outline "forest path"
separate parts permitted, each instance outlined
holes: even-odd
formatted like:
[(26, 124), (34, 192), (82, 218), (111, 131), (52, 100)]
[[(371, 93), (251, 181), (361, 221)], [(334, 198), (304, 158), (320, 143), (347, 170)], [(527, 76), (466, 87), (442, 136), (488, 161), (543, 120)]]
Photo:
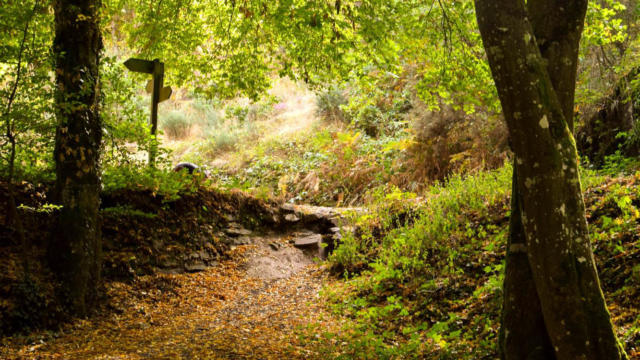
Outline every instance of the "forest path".
[(307, 325), (331, 326), (331, 320), (319, 302), (319, 292), (329, 279), (323, 267), (312, 260), (313, 255), (293, 246), (292, 242), (310, 234), (290, 232), (283, 234), (269, 234), (250, 238), (249, 244), (238, 245), (230, 252), (230, 259), (201, 272), (189, 274), (158, 274), (138, 277), (130, 283), (110, 282), (106, 284), (110, 310), (99, 312), (106, 314), (68, 324), (60, 333), (32, 335), (20, 344), (4, 344), (0, 358), (17, 359), (310, 359), (319, 357), (302, 343), (300, 336)]

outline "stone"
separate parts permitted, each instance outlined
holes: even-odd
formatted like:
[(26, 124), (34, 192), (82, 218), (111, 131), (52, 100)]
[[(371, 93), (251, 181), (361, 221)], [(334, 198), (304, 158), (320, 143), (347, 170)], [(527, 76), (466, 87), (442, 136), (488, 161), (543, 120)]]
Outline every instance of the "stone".
[(284, 203), (286, 204), (282, 204), (280, 208), (284, 211), (291, 212), (295, 211), (295, 205), (288, 203)]
[(330, 253), (334, 250), (335, 246), (336, 236), (340, 234), (338, 233), (337, 233), (333, 235), (327, 235), (323, 236), (321, 240), (318, 244), (318, 254), (321, 259), (326, 259)]
[(166, 258), (168, 259), (164, 259), (160, 264), (161, 267), (166, 268), (174, 268), (178, 266), (178, 262), (175, 259), (171, 258)]
[(274, 242), (270, 242), (272, 243), (269, 243), (269, 245), (273, 251), (278, 251), (280, 248), (280, 244)]
[(252, 232), (250, 230), (239, 227), (230, 227), (225, 230), (225, 233), (231, 236), (243, 236), (250, 235)]
[(249, 237), (245, 236), (241, 236), (233, 239), (232, 242), (233, 245), (247, 245), (252, 243), (252, 239)]
[(316, 234), (316, 233), (312, 231), (307, 229), (302, 229), (304, 230), (294, 232), (293, 235), (294, 236), (298, 238), (301, 237), (305, 237), (310, 236)]
[(291, 222), (297, 222), (301, 219), (299, 217), (294, 214), (288, 214), (284, 217), (286, 221)]
[(207, 267), (204, 263), (200, 262), (196, 263), (190, 264), (185, 264), (184, 267), (187, 272), (198, 272), (203, 271), (207, 269)]
[(342, 218), (337, 216), (336, 217), (332, 217), (327, 220), (335, 227), (339, 227), (341, 222), (342, 222)]
[(300, 238), (296, 239), (294, 244), (296, 247), (303, 248), (314, 246), (316, 246), (321, 242), (322, 238), (323, 237), (319, 234), (315, 234)]

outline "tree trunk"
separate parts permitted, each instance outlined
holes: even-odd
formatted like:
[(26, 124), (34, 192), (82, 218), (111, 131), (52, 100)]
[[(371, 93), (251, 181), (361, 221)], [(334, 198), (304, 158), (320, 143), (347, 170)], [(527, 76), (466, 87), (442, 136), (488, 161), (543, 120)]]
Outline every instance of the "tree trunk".
[[(579, 40), (582, 32), (587, 0), (544, 0), (507, 0), (476, 0), (476, 11), (480, 30), (502, 106), (515, 156), (513, 215), (505, 281), (505, 303), (501, 341), (502, 357), (507, 359), (551, 358), (564, 359), (625, 359), (626, 355), (615, 336), (601, 289), (590, 244), (579, 177), (575, 142), (572, 134), (575, 85)], [(527, 313), (541, 310), (542, 318)], [(546, 337), (541, 333), (540, 320), (544, 323)], [(520, 239), (520, 224), (524, 237), (524, 244)], [(538, 298), (531, 297), (534, 288)], [(521, 322), (529, 316), (530, 322)]]
[(100, 264), (101, 247), (99, 218), (100, 184), (99, 156), (102, 136), (102, 125), (99, 113), (100, 101), (99, 63), (102, 44), (99, 23), (99, 0), (56, 0), (54, 4), (55, 14), (55, 32), (54, 49), (56, 56), (56, 101), (58, 121), (54, 153), (56, 166), (56, 199), (63, 207), (60, 214), (57, 231), (53, 237), (49, 253), (50, 263), (61, 282), (62, 296), (71, 312), (77, 315), (86, 315), (88, 306), (94, 298), (100, 278)]
[(520, 204), (521, 200), (517, 188), (517, 171), (514, 163), (512, 187), (511, 211), (507, 249), (505, 275), (503, 287), (504, 291), (503, 304), (499, 342), (499, 351), (502, 359), (523, 359), (536, 360), (553, 359), (554, 352), (545, 327), (542, 311), (526, 252), (526, 239), (521, 215)]

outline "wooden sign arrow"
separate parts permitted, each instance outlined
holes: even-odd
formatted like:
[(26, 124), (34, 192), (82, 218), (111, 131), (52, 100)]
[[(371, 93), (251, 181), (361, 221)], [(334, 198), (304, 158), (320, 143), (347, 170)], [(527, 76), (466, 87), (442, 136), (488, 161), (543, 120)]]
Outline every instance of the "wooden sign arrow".
[(152, 74), (154, 71), (154, 63), (153, 61), (131, 58), (124, 62), (124, 65), (131, 71)]
[[(171, 87), (163, 87), (164, 69), (164, 63), (160, 62), (158, 58), (152, 61), (140, 59), (131, 58), (124, 62), (124, 64), (130, 71), (152, 74), (152, 79), (147, 83), (146, 88), (147, 92), (151, 93), (151, 110), (150, 114), (151, 134), (155, 137), (157, 132), (158, 108), (158, 103), (169, 99), (172, 93)], [(157, 151), (157, 145), (154, 140), (151, 145), (149, 151), (149, 164), (153, 167), (155, 162), (155, 158)]]
[(163, 87), (160, 91), (158, 102), (162, 102), (170, 98), (170, 97), (172, 93), (172, 88), (170, 87)]

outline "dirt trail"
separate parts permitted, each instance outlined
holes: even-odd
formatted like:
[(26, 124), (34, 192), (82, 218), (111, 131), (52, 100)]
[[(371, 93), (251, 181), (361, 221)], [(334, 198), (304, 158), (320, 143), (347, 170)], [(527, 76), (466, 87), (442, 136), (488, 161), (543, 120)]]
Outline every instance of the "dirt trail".
[(0, 358), (15, 359), (307, 359), (322, 357), (302, 345), (300, 337), (307, 325), (331, 326), (329, 318), (320, 303), (318, 293), (328, 280), (326, 271), (311, 259), (315, 254), (293, 247), (294, 240), (310, 234), (289, 233), (247, 237), (249, 243), (236, 246), (231, 252), (230, 259), (201, 272), (190, 274), (160, 274), (138, 277), (131, 283), (111, 282), (106, 285), (110, 309), (104, 315), (85, 320), (78, 320), (68, 325), (59, 333), (37, 333), (25, 338), (7, 338), (0, 349)]

